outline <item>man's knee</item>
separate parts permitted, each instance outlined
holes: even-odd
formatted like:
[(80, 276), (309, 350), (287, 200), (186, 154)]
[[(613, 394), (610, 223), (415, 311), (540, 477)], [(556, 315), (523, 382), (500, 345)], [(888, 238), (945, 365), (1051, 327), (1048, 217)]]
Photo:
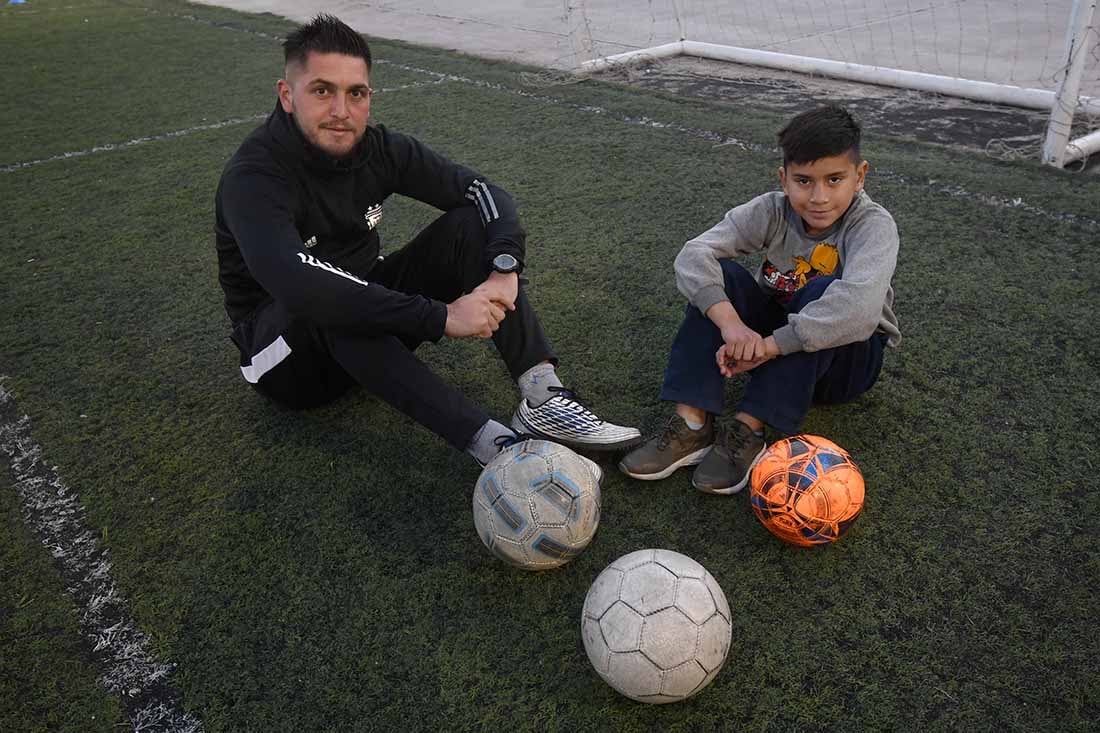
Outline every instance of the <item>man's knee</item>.
[(472, 206), (464, 206), (443, 213), (430, 225), (437, 230), (433, 239), (449, 239), (457, 243), (467, 242), (484, 243), (485, 239), (485, 231), (479, 214), (476, 208)]
[(455, 297), (482, 282), (489, 272), (489, 265), (485, 258), (486, 234), (476, 207), (468, 206), (448, 211), (441, 215), (417, 238), (427, 244), (431, 253), (422, 253), (430, 258), (419, 261), (418, 267), (428, 268), (434, 272), (430, 279), (436, 283), (448, 282), (458, 290), (444, 295)]
[(449, 211), (443, 214), (441, 218), (454, 222), (454, 226), (459, 227), (473, 227), (476, 232), (483, 232), (483, 227), (479, 212), (474, 206), (464, 206)]

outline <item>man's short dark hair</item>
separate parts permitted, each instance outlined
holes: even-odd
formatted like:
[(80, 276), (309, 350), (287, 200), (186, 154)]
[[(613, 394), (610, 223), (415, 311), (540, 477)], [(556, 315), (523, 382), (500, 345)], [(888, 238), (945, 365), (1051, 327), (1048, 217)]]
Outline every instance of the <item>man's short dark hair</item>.
[(812, 163), (817, 160), (846, 153), (857, 166), (861, 162), (860, 151), (861, 127), (847, 110), (838, 106), (830, 105), (803, 112), (792, 119), (778, 134), (778, 140), (783, 153), (783, 165)]
[(299, 27), (287, 36), (283, 44), (286, 64), (294, 63), (305, 66), (309, 53), (335, 53), (364, 59), (369, 72), (372, 62), (370, 49), (366, 40), (352, 28), (330, 14), (320, 13), (308, 23)]

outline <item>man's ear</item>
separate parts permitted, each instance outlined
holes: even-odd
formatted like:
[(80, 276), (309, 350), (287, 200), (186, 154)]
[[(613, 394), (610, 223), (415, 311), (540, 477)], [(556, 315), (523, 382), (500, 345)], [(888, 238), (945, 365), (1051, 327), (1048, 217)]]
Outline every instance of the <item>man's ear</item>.
[(288, 114), (293, 114), (293, 105), (291, 87), (289, 82), (285, 79), (279, 79), (276, 84), (278, 96), (282, 109)]

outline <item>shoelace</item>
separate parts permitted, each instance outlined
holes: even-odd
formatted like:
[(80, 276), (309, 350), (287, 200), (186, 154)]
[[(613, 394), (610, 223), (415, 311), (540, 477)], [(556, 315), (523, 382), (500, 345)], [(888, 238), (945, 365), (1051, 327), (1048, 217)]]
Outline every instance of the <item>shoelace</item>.
[[(498, 453), (515, 444), (529, 440), (536, 439), (536, 436), (525, 433), (518, 433), (513, 435), (501, 435), (494, 439), (493, 443), (498, 449)], [(478, 459), (475, 460), (484, 468), (485, 464)]]
[(667, 421), (658, 439), (657, 445), (659, 450), (663, 450), (667, 448), (675, 435), (679, 432), (676, 428), (676, 424), (677, 415), (672, 415)]
[(719, 445), (723, 445), (732, 453), (736, 453), (749, 439), (749, 435), (753, 433), (745, 424), (733, 418), (731, 421), (724, 421), (716, 425), (716, 438), (715, 443)]
[(503, 450), (515, 444), (529, 440), (536, 439), (534, 435), (523, 433), (517, 433), (513, 435), (501, 435), (494, 439), (493, 443), (499, 450)]
[(578, 393), (574, 390), (569, 388), (563, 387), (549, 386), (548, 391), (553, 392), (565, 399), (572, 402), (575, 410), (584, 416), (594, 421), (601, 421), (598, 417), (582, 404)]

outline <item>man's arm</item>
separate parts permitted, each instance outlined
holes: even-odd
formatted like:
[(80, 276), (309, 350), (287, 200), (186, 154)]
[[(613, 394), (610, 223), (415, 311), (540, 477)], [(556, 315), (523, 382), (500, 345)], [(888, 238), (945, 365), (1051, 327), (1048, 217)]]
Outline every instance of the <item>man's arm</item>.
[(411, 197), (445, 211), (465, 206), (475, 206), (485, 230), (487, 243), (485, 255), (486, 271), (493, 258), (500, 254), (511, 254), (519, 261), (521, 271), (524, 260), (526, 235), (520, 224), (515, 203), (509, 194), (471, 169), (454, 163), (412, 137), (387, 131), (384, 126), (378, 126), (382, 136), (382, 168), (392, 192)]
[(308, 254), (300, 240), (291, 209), (292, 194), (289, 183), (275, 172), (238, 168), (226, 173), (219, 190), (219, 203), (225, 223), (238, 245), (251, 274), (272, 297), (284, 304), (291, 313), (307, 317), (324, 328), (357, 333), (391, 333), (419, 340), (437, 340), (444, 335), (448, 320), (446, 304), (420, 296), (397, 292), (368, 281)]

